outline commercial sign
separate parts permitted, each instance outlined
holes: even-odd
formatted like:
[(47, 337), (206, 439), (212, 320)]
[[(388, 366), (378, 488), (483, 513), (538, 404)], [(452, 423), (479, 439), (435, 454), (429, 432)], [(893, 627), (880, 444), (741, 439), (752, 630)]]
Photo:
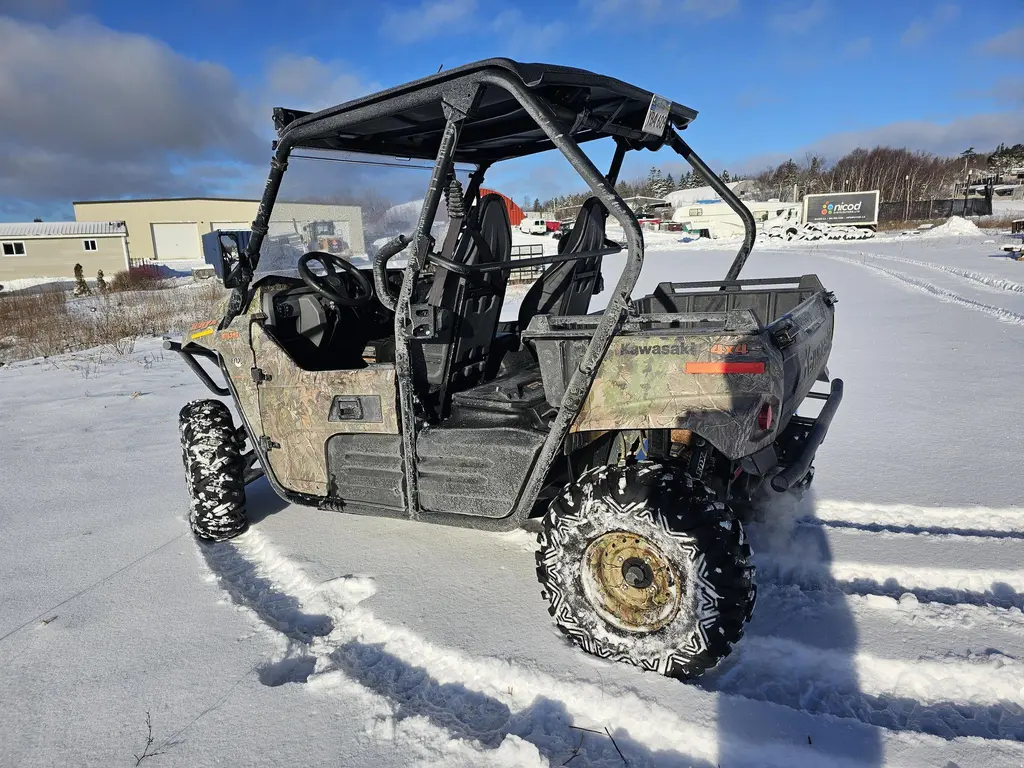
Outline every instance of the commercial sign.
[(846, 192), (808, 195), (804, 197), (804, 208), (803, 215), (805, 223), (824, 223), (848, 225), (873, 225), (878, 224), (879, 190), (859, 192)]

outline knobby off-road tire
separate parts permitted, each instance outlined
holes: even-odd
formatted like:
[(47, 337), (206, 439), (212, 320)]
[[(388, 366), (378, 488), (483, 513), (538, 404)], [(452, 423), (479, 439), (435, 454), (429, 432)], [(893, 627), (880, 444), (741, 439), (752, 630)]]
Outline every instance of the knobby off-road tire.
[(571, 483), (552, 503), (544, 519), (537, 556), (537, 573), (557, 626), (580, 648), (601, 658), (624, 662), (682, 680), (697, 677), (725, 657), (742, 635), (755, 603), (754, 571), (740, 521), (732, 520), (707, 486), (676, 468), (645, 463), (624, 467), (598, 467)]
[(223, 402), (215, 400), (196, 400), (185, 405), (178, 416), (186, 481), (190, 497), (189, 523), (196, 537), (209, 540), (222, 540), (229, 539), (245, 531), (248, 525), (245, 510), (245, 462), (242, 456), (243, 445), (235, 428), (230, 410)]

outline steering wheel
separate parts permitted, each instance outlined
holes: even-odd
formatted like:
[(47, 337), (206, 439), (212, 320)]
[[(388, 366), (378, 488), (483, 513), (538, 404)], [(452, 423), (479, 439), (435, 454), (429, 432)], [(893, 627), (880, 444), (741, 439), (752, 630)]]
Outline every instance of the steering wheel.
[[(355, 266), (345, 259), (335, 254), (319, 251), (311, 251), (299, 258), (297, 266), (299, 275), (305, 284), (325, 298), (341, 306), (356, 307), (368, 304), (373, 300), (373, 286), (369, 279)], [(349, 297), (347, 288), (341, 279), (339, 270), (348, 273), (355, 281), (359, 290), (358, 295)], [(318, 262), (324, 267), (328, 274), (324, 276), (318, 276), (311, 271), (308, 265), (310, 261)]]

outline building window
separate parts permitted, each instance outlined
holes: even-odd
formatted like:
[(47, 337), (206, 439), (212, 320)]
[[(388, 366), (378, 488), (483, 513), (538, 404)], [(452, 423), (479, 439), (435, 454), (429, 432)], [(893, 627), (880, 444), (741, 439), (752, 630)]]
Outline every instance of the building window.
[(695, 216), (702, 216), (702, 208), (690, 208), (688, 215), (692, 217)]
[(20, 256), (25, 255), (25, 247), (24, 243), (19, 241), (20, 242), (2, 242), (2, 251), (4, 256)]
[(97, 251), (97, 244), (96, 240), (92, 239), (83, 240), (84, 251)]

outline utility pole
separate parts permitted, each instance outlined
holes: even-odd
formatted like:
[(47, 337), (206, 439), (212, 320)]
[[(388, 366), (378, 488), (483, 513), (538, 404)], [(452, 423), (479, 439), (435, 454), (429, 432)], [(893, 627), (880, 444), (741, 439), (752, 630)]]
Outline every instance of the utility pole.
[(905, 221), (909, 220), (910, 193), (910, 174), (905, 175), (906, 189), (906, 200), (905, 217)]

